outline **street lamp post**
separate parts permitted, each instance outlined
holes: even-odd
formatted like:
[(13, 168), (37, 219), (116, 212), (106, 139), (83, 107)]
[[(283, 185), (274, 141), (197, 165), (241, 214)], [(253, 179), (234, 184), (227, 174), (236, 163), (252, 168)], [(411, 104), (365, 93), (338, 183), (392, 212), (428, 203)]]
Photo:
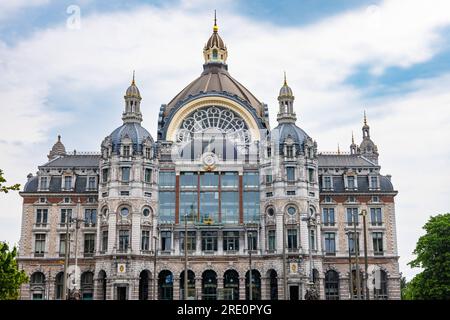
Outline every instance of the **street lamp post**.
[[(184, 247), (185, 263), (184, 267), (185, 271), (184, 272), (184, 299), (187, 300), (188, 298), (188, 256), (187, 249), (188, 251), (187, 241), (188, 237), (187, 232), (187, 220), (188, 214), (187, 212), (184, 216), (185, 220), (184, 243)], [(191, 206), (191, 210), (189, 215), (193, 213), (193, 203)]]
[(84, 222), (86, 220), (78, 218), (73, 218), (75, 219), (71, 219), (71, 221), (75, 222), (75, 240), (74, 238), (75, 244), (75, 249), (74, 247), (75, 253), (75, 263), (74, 276), (73, 285), (74, 283), (73, 295), (74, 299), (79, 299), (80, 297), (77, 287), (77, 272), (78, 252), (77, 250), (78, 246), (78, 230), (80, 227), (80, 222)]
[(157, 252), (157, 245), (158, 237), (155, 235), (153, 235), (154, 241), (154, 266), (153, 271), (154, 269), (153, 284), (153, 296), (154, 300), (157, 300), (156, 284), (157, 282), (156, 270)]
[(353, 213), (353, 219), (354, 233), (353, 242), (355, 250), (355, 265), (356, 271), (355, 269), (356, 276), (357, 296), (357, 300), (360, 300), (361, 294), (361, 287), (359, 267), (359, 243), (356, 229), (357, 217), (357, 213)]
[(252, 261), (251, 254), (252, 256), (253, 243), (252, 238), (253, 240), (253, 236), (252, 232), (249, 232), (248, 235), (249, 242), (250, 242), (248, 247), (249, 249), (249, 300), (253, 300), (253, 296), (252, 291), (253, 288), (252, 283)]
[(367, 244), (366, 225), (366, 220), (367, 210), (363, 209), (361, 212), (361, 214), (363, 218), (363, 225), (364, 245), (364, 249), (365, 269), (365, 277), (364, 281), (365, 287), (365, 292), (366, 300), (370, 300), (369, 294), (368, 283), (368, 263)]
[(65, 252), (64, 269), (64, 273), (63, 280), (64, 278), (63, 285), (62, 297), (63, 301), (68, 299), (67, 288), (67, 274), (69, 255), (69, 249), (68, 249), (70, 245), (69, 236), (69, 218), (70, 217), (66, 216), (66, 225), (65, 244)]
[[(349, 287), (350, 299), (353, 300), (353, 284), (352, 269), (352, 265), (351, 254), (350, 245), (348, 247), (349, 256), (348, 254), (349, 272)], [(350, 244), (350, 236), (351, 232), (349, 231), (346, 232), (348, 239), (348, 243)]]
[(285, 214), (283, 211), (282, 226), (283, 246), (283, 281), (284, 295), (284, 299), (287, 300), (287, 280), (286, 267), (287, 269), (286, 262), (286, 243), (285, 224)]

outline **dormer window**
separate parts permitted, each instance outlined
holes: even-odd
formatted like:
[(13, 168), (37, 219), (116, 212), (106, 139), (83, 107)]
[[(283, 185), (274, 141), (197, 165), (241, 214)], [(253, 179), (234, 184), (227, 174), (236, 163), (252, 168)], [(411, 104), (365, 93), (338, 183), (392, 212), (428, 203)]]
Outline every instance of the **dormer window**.
[(376, 176), (370, 176), (370, 189), (378, 189), (378, 177)]
[(294, 150), (293, 146), (286, 146), (286, 154), (287, 158), (293, 158), (294, 156)]
[(41, 177), (40, 180), (40, 190), (48, 190), (49, 188), (49, 178), (47, 177)]
[(323, 189), (331, 190), (332, 188), (332, 180), (331, 176), (325, 176), (323, 179)]
[(72, 176), (64, 176), (64, 181), (63, 179), (64, 183), (63, 186), (64, 190), (71, 190), (72, 188)]
[(95, 190), (96, 188), (96, 177), (88, 177), (88, 190)]
[(123, 156), (125, 157), (129, 157), (130, 155), (130, 146), (123, 146)]
[(353, 176), (348, 176), (347, 179), (347, 185), (349, 189), (354, 189), (355, 187), (355, 177)]
[(151, 157), (151, 148), (147, 147), (145, 149), (145, 157), (148, 159), (152, 158)]

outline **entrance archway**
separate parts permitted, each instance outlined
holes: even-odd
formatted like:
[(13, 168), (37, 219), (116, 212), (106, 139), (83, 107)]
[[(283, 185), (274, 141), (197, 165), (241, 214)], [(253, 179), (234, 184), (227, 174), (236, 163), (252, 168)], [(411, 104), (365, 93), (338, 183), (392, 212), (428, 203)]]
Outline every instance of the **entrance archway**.
[(239, 275), (237, 271), (235, 270), (227, 270), (224, 274), (224, 292), (223, 299), (226, 300), (239, 300)]
[(168, 270), (162, 270), (159, 274), (158, 280), (159, 298), (161, 300), (173, 300), (173, 273)]
[(203, 300), (217, 300), (217, 273), (212, 270), (207, 270), (203, 272), (202, 277), (202, 296)]

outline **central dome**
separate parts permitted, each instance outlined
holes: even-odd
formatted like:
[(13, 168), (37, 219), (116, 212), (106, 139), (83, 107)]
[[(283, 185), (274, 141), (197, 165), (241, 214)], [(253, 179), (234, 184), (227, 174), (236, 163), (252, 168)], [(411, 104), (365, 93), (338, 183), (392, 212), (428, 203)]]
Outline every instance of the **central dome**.
[(230, 75), (225, 65), (210, 63), (204, 65), (204, 70), (201, 75), (187, 86), (169, 102), (165, 111), (165, 115), (168, 115), (170, 111), (176, 106), (178, 102), (182, 101), (192, 95), (193, 96), (202, 93), (209, 93), (213, 92), (220, 93), (224, 92), (232, 95), (236, 95), (237, 97), (246, 101), (256, 110), (258, 115), (263, 116), (263, 109), (259, 100), (247, 89)]

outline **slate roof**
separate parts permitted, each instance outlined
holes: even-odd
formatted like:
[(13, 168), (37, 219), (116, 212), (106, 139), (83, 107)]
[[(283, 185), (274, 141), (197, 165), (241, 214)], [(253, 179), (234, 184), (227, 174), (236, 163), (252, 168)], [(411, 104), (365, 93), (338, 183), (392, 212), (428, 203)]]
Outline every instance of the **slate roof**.
[(83, 167), (85, 168), (90, 167), (94, 167), (99, 168), (100, 155), (68, 155), (59, 157), (46, 163), (38, 168), (52, 168), (59, 167), (64, 168)]
[(358, 176), (357, 179), (358, 190), (345, 190), (344, 183), (344, 177), (340, 175), (338, 176), (333, 176), (333, 191), (327, 190), (322, 190), (322, 179), (319, 179), (319, 186), (320, 192), (329, 192), (342, 193), (346, 192), (351, 193), (364, 193), (371, 192), (375, 193), (386, 192), (394, 192), (393, 186), (390, 180), (385, 176), (379, 176), (380, 190), (369, 190), (369, 185), (368, 176)]
[(343, 155), (336, 155), (318, 154), (318, 163), (319, 167), (377, 167), (377, 165), (362, 157), (358, 155), (351, 155), (347, 154)]
[[(58, 192), (77, 193), (84, 193), (84, 192), (88, 193), (97, 192), (97, 190), (86, 190), (87, 182), (87, 177), (83, 176), (77, 176), (75, 182), (75, 186), (74, 190), (66, 191), (61, 189), (62, 180), (62, 176), (51, 176), (49, 185), (49, 189), (46, 191), (39, 191), (39, 192), (60, 193)], [(38, 181), (39, 177), (35, 176), (25, 184), (23, 192), (30, 193), (38, 192)]]

